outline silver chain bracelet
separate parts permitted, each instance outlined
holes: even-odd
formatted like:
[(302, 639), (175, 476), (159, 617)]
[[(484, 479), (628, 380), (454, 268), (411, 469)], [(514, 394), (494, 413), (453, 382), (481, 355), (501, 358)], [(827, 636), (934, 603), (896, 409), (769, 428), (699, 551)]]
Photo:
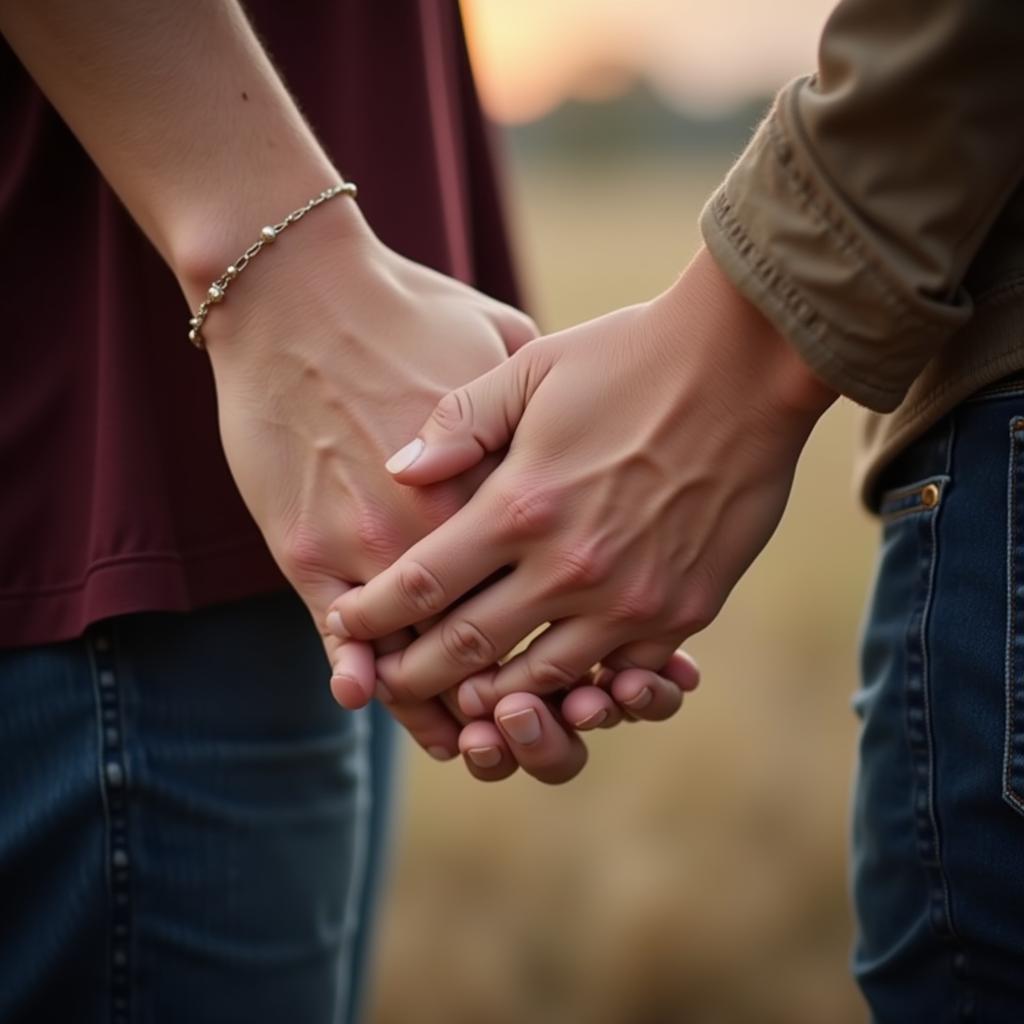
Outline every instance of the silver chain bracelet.
[(231, 283), (267, 245), (272, 244), (281, 232), (301, 219), (314, 208), (339, 195), (345, 194), (354, 199), (357, 195), (357, 187), (353, 182), (343, 181), (318, 194), (301, 207), (288, 214), (280, 223), (262, 227), (259, 237), (235, 262), (228, 266), (222, 276), (212, 283), (203, 302), (189, 321), (188, 339), (196, 348), (203, 349), (204, 345), (201, 329), (212, 307), (223, 300)]

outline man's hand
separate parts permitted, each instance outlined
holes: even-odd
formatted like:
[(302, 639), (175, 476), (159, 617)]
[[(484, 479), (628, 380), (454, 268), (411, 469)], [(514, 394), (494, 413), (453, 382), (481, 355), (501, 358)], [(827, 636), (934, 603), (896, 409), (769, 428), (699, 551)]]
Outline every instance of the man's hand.
[(442, 399), (419, 434), (388, 462), (398, 481), (421, 488), (460, 475), (490, 453), (509, 451), (469, 504), (372, 581), (335, 601), (344, 635), (362, 639), (381, 636), (444, 610), (502, 569), (513, 569), (469, 598), (403, 651), (379, 660), (377, 672), (396, 696), (428, 698), (502, 657), (541, 624), (553, 623), (528, 649), (503, 666), (491, 684), (496, 698), (520, 692), (546, 694), (565, 687), (599, 661), (612, 669), (660, 669), (681, 642), (713, 620), (730, 590), (770, 537), (783, 512), (799, 453), (816, 420), (834, 398), (703, 251), (675, 286), (659, 298), (532, 343), (502, 366)]

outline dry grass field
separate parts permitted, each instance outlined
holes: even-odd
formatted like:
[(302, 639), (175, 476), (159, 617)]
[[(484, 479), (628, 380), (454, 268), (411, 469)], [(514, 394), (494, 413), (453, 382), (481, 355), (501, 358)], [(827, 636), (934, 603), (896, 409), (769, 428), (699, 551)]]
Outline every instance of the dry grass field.
[[(622, 727), (593, 739), (590, 765), (579, 780), (548, 790), (522, 776), (489, 788), (472, 780), (457, 764), (440, 766), (409, 750), (393, 874), (382, 927), (372, 1020), (375, 1024), (845, 1024), (865, 1017), (846, 969), (850, 939), (845, 844), (857, 726), (848, 705), (856, 681), (856, 635), (873, 556), (874, 526), (854, 505), (849, 474), (857, 424), (855, 409), (840, 405), (822, 422), (805, 455), (787, 516), (767, 552), (736, 591), (717, 622), (688, 646), (701, 662), (705, 681), (670, 724)], [(515, 162), (512, 181), (518, 241), (535, 312), (547, 330), (647, 297), (669, 284), (697, 244), (696, 218), (703, 200), (726, 168), (722, 161), (641, 157), (611, 165)]]

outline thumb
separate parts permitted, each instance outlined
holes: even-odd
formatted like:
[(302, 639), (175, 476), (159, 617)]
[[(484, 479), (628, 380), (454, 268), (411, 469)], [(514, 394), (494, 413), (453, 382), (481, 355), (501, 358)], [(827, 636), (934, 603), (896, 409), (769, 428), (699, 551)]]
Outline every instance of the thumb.
[(416, 437), (393, 455), (384, 466), (398, 482), (411, 485), (426, 485), (449, 479), (475, 466), (486, 454), (500, 451), (508, 445), (523, 414), (528, 400), (528, 384), (533, 376), (534, 351), (529, 345), (510, 359), (463, 387), (449, 393), (440, 400)]

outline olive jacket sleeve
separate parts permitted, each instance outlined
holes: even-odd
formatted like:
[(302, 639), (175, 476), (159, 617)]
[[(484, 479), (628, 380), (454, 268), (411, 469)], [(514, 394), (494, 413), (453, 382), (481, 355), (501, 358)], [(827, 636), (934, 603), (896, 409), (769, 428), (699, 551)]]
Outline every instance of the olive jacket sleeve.
[(821, 40), (817, 72), (784, 86), (750, 144), (702, 212), (701, 226), (707, 247), (732, 280), (794, 344), (810, 367), (835, 389), (872, 410), (894, 410), (924, 367), (972, 316), (973, 305), (963, 280), (986, 236), (1024, 175), (1024, 5), (1017, 0), (842, 0), (829, 18)]

